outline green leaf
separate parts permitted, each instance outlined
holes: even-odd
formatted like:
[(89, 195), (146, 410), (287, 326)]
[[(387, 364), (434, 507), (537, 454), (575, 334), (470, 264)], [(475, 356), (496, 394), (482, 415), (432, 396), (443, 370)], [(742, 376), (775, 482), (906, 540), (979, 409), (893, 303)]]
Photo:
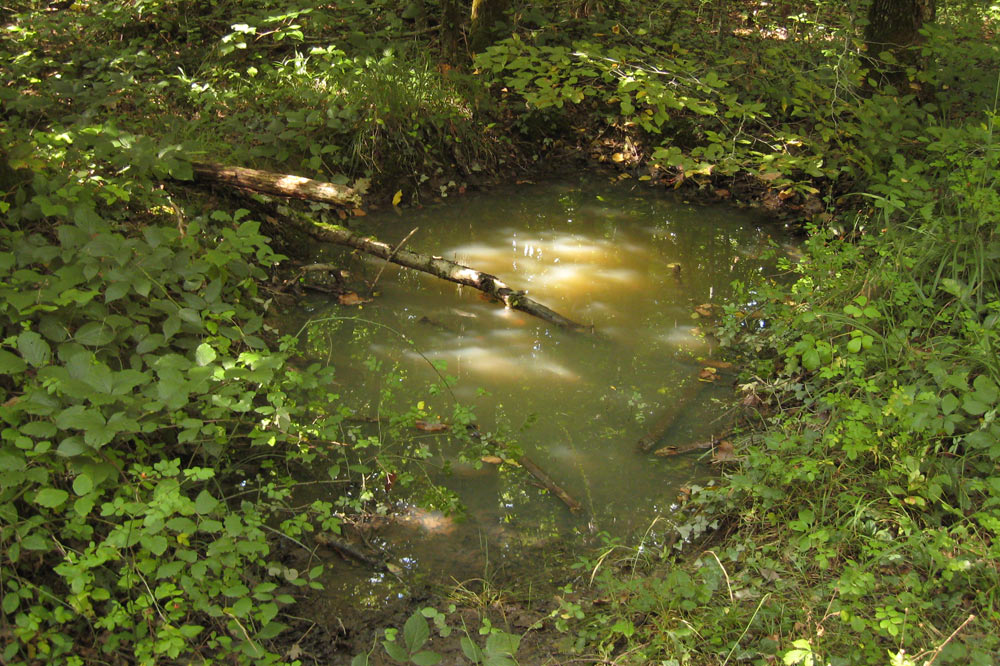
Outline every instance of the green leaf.
[(84, 454), (93, 453), (94, 449), (84, 443), (83, 438), (77, 435), (73, 435), (62, 440), (56, 450), (57, 455), (65, 457), (72, 457)]
[(196, 363), (200, 366), (204, 366), (210, 364), (216, 359), (217, 355), (214, 349), (207, 343), (202, 343), (196, 348), (195, 355)]
[(972, 394), (968, 394), (963, 397), (962, 405), (965, 412), (976, 417), (983, 414), (989, 409), (988, 405), (978, 400)]
[(140, 544), (149, 550), (153, 555), (160, 556), (166, 551), (168, 544), (167, 538), (161, 535), (154, 535), (142, 534), (139, 539)]
[(63, 430), (76, 429), (88, 431), (104, 427), (106, 422), (103, 416), (98, 410), (80, 405), (75, 405), (65, 409), (55, 417), (55, 422), (58, 427)]
[(53, 508), (58, 506), (65, 502), (69, 497), (69, 493), (64, 490), (52, 488), (44, 488), (37, 493), (35, 497), (35, 503), (44, 507)]
[(350, 666), (369, 666), (369, 657), (367, 653), (362, 653), (353, 657), (350, 663)]
[(192, 180), (194, 176), (192, 166), (189, 162), (180, 160), (171, 160), (168, 172), (170, 176), (178, 180)]
[(803, 367), (810, 371), (815, 370), (821, 365), (820, 355), (816, 349), (809, 349), (802, 354), (802, 363)]
[(157, 579), (171, 578), (179, 574), (186, 564), (183, 560), (174, 560), (173, 561), (165, 562), (158, 567), (156, 574)]
[(162, 329), (164, 338), (169, 339), (179, 331), (181, 326), (181, 320), (175, 315), (171, 315), (163, 321)]
[(4, 595), (2, 603), (0, 607), (6, 615), (11, 615), (18, 607), (20, 599), (19, 594), (8, 593)]
[(460, 644), (464, 654), (471, 661), (476, 664), (482, 663), (485, 659), (485, 655), (482, 649), (473, 641), (467, 636), (462, 636), (460, 640)]
[[(518, 649), (521, 638), (517, 635), (500, 631), (496, 631), (487, 638), (485, 649), (486, 654), (493, 656), (497, 655), (514, 656)], [(627, 625), (631, 626), (630, 621)]]
[(412, 663), (418, 666), (433, 666), (437, 664), (441, 661), (442, 657), (440, 654), (430, 651), (423, 651), (413, 654), (410, 658)]
[(396, 661), (405, 663), (409, 660), (409, 655), (403, 647), (393, 641), (384, 640), (382, 643), (384, 648), (389, 656)]
[(152, 284), (150, 280), (144, 277), (138, 277), (132, 282), (132, 286), (136, 293), (144, 298), (149, 296)]
[(995, 383), (986, 375), (977, 375), (973, 382), (976, 398), (985, 403), (991, 404), (996, 402), (998, 397), (998, 389)]
[(941, 399), (941, 407), (942, 413), (946, 415), (952, 413), (959, 405), (959, 401), (957, 397), (951, 393), (946, 393)]
[(123, 281), (119, 281), (109, 285), (105, 291), (105, 303), (109, 303), (119, 299), (126, 295), (133, 285), (129, 282)]
[(145, 354), (163, 346), (165, 339), (164, 334), (153, 333), (143, 338), (138, 344), (136, 348), (136, 353), (141, 354)]
[(12, 375), (22, 372), (28, 367), (24, 360), (18, 356), (6, 350), (0, 350), (0, 374)]
[(87, 407), (83, 405), (75, 405), (64, 409), (55, 418), (55, 423), (58, 428), (62, 430), (68, 430), (76, 427), (79, 420), (87, 410)]
[(0, 450), (0, 472), (8, 472), (24, 470), (28, 466), (21, 452), (17, 451)]
[(185, 307), (178, 310), (178, 316), (183, 320), (196, 325), (201, 325), (201, 314), (196, 310)]
[(53, 436), (58, 432), (58, 428), (52, 423), (48, 421), (34, 421), (22, 425), (20, 428), (20, 433), (37, 438), (48, 438)]
[(206, 490), (202, 490), (195, 499), (194, 506), (195, 512), (199, 514), (207, 514), (215, 509), (219, 502)]
[(848, 341), (847, 346), (848, 351), (852, 353), (857, 353), (861, 350), (862, 346), (862, 341), (860, 337), (855, 337)]
[(83, 378), (86, 383), (97, 392), (107, 394), (112, 392), (114, 385), (114, 378), (111, 369), (105, 364), (95, 360), (91, 365), (89, 373)]
[(849, 305), (844, 306), (843, 310), (846, 315), (853, 317), (861, 317), (863, 314), (862, 310), (856, 306), (851, 304), (847, 304)]
[(814, 661), (813, 656), (813, 650), (811, 645), (807, 640), (801, 639), (793, 641), (793, 649), (788, 651), (784, 656), (783, 661), (786, 666), (791, 666), (802, 663), (805, 666), (813, 666)]
[(79, 497), (87, 494), (92, 490), (94, 485), (93, 480), (85, 471), (74, 478), (73, 485), (73, 490)]
[(404, 641), (410, 654), (414, 653), (424, 645), (428, 639), (430, 634), (428, 623), (421, 613), (415, 612), (410, 617), (404, 625), (403, 630)]
[(92, 510), (95, 503), (95, 495), (89, 495), (87, 496), (78, 498), (73, 505), (74, 510), (79, 517), (84, 518), (88, 516)]
[(287, 625), (276, 621), (269, 621), (259, 631), (256, 636), (259, 640), (269, 640), (277, 636), (287, 628)]
[(84, 325), (78, 329), (74, 337), (76, 341), (82, 344), (90, 346), (103, 346), (110, 342), (114, 337), (114, 332), (112, 328), (101, 322), (91, 322)]
[(247, 617), (251, 610), (252, 610), (253, 602), (249, 597), (244, 597), (236, 601), (232, 606), (232, 613), (238, 617)]
[(45, 365), (51, 360), (51, 350), (47, 342), (37, 333), (33, 331), (25, 331), (18, 336), (17, 345), (18, 350), (23, 358), (33, 366), (38, 367)]
[(199, 635), (203, 631), (204, 627), (200, 625), (182, 625), (178, 630), (185, 638), (192, 639)]

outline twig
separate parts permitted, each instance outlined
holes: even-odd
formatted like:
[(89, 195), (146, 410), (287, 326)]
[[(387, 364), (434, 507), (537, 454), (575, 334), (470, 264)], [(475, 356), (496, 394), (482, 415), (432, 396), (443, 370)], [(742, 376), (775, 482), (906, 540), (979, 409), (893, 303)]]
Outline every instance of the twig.
[(952, 632), (934, 651), (930, 659), (924, 662), (922, 666), (930, 666), (936, 659), (947, 644), (968, 624), (976, 619), (975, 614), (970, 614), (963, 623)]
[(374, 288), (385, 269), (392, 259), (405, 243), (415, 234), (419, 227), (414, 227), (400, 242), (385, 260), (385, 263), (380, 267), (379, 271), (370, 285), (370, 291), (374, 292)]

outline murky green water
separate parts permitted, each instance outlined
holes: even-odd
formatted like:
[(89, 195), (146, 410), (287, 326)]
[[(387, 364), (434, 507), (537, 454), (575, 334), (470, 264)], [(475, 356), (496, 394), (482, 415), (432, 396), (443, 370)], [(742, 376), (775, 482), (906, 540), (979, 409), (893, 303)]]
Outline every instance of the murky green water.
[[(573, 334), (480, 298), (478, 292), (373, 259), (353, 258), (354, 278), (377, 279), (378, 298), (360, 308), (332, 306), (319, 296), (308, 303), (305, 316), (343, 318), (309, 326), (310, 349), (337, 367), (340, 395), (363, 415), (377, 419), (386, 412), (381, 392), (388, 388), (447, 417), (451, 412), (452, 395), (429, 396), (425, 386), (439, 379), (427, 361), (444, 362), (456, 399), (473, 407), (482, 431), (502, 430), (585, 507), (578, 516), (532, 483), (532, 478), (516, 467), (485, 465), (480, 471), (461, 464), (450, 477), (435, 473), (449, 453), (447, 444), (435, 442), (428, 472), (454, 490), (470, 509), (464, 522), (416, 510), (372, 533), (372, 544), (386, 548), (404, 570), (442, 582), (487, 576), (511, 553), (557, 552), (600, 531), (622, 536), (642, 533), (657, 519), (669, 519), (681, 488), (713, 473), (706, 453), (662, 458), (639, 454), (636, 443), (700, 370), (699, 358), (713, 358), (717, 350), (704, 319), (693, 316), (696, 305), (725, 301), (732, 281), (764, 268), (763, 256), (771, 241), (782, 243), (782, 231), (754, 214), (724, 206), (689, 205), (636, 184), (592, 180), (516, 186), (488, 193), (449, 198), (445, 203), (420, 210), (392, 211), (358, 220), (362, 230), (394, 245), (417, 227), (406, 248), (442, 256), (492, 274), (569, 318), (594, 326), (600, 335)], [(660, 446), (707, 438), (717, 431), (731, 381), (721, 381), (687, 406)], [(353, 589), (356, 601), (374, 603), (392, 587), (392, 576), (348, 575), (346, 564), (329, 582)], [(344, 249), (320, 250), (316, 260), (346, 261)], [(373, 371), (370, 356), (382, 365)]]

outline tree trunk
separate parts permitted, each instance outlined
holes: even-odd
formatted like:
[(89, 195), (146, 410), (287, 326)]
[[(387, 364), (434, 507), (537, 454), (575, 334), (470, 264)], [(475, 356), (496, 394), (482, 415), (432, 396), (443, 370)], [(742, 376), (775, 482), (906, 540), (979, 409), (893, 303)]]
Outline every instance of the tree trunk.
[(461, 9), (459, 0), (442, 0), (441, 15), (441, 30), (440, 35), (442, 52), (447, 60), (453, 64), (459, 64), (463, 59), (459, 57), (463, 18), (463, 13)]
[(920, 30), (925, 23), (933, 22), (936, 13), (935, 0), (872, 0), (868, 13), (868, 24), (865, 29), (866, 61), (870, 69), (870, 79), (876, 87), (888, 82), (898, 87), (907, 82), (907, 67), (921, 68), (920, 52), (915, 48), (921, 41)]
[(507, 0), (473, 0), (471, 9), (470, 48), (473, 53), (479, 53), (483, 51), (495, 41), (500, 33), (500, 28), (506, 20), (505, 14), (507, 7)]

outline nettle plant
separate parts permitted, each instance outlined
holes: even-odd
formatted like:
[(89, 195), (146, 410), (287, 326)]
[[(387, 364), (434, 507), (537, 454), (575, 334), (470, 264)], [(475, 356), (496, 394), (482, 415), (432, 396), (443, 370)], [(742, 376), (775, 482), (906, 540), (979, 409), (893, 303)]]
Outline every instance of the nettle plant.
[[(0, 234), (0, 447), (0, 604), (7, 619), (1, 660), (11, 664), (51, 660), (69, 664), (103, 659), (99, 654), (132, 653), (140, 664), (192, 655), (270, 662), (279, 660), (264, 645), (285, 627), (277, 618), (295, 586), (318, 585), (321, 566), (301, 573), (275, 561), (269, 537), (314, 529), (339, 530), (329, 503), (317, 503), (291, 519), (285, 509), (293, 483), (286, 475), (289, 465), (313, 461), (317, 454), (306, 444), (333, 438), (342, 416), (321, 370), (287, 368), (288, 344), (275, 353), (264, 341), (262, 308), (254, 287), (267, 266), (279, 260), (245, 210), (182, 221), (165, 198), (145, 210), (149, 223), (138, 230), (113, 220), (130, 199), (121, 181), (93, 188), (36, 171), (31, 189), (22, 189)], [(315, 398), (301, 401), (306, 389)]]

